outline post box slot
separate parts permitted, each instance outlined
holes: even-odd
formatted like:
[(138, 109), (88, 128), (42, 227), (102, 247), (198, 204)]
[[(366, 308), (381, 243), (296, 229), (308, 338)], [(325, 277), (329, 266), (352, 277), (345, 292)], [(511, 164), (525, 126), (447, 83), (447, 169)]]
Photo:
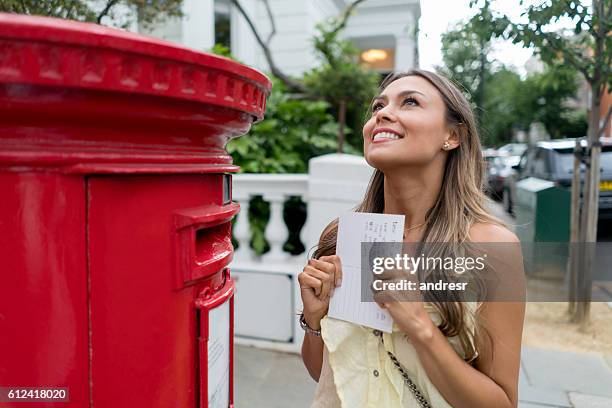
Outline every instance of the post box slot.
[(210, 277), (229, 264), (233, 255), (233, 247), (231, 241), (231, 220), (239, 211), (239, 204), (231, 202), (226, 205), (210, 205), (177, 211), (175, 214), (177, 266), (177, 288), (180, 288), (204, 278)]
[(200, 267), (207, 265), (219, 259), (230, 255), (233, 248), (231, 242), (231, 225), (229, 222), (220, 225), (208, 228), (200, 228), (195, 231), (195, 237), (194, 241), (195, 245), (194, 252), (195, 263)]

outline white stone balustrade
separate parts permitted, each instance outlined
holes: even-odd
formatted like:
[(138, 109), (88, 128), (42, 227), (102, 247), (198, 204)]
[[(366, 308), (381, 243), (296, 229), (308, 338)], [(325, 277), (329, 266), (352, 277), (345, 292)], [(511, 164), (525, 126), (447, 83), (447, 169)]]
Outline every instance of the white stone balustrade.
[[(283, 205), (291, 196), (298, 196), (307, 203), (308, 179), (308, 174), (239, 174), (233, 176), (233, 200), (239, 202), (241, 209), (234, 230), (234, 238), (240, 243), (235, 255), (237, 261), (268, 263), (275, 263), (286, 262), (292, 258), (289, 253), (284, 252), (282, 248), (289, 235), (288, 229), (283, 219)], [(270, 251), (260, 258), (255, 255), (249, 245), (250, 233), (248, 219), (249, 202), (253, 197), (259, 195), (270, 204), (270, 217), (265, 230), (265, 236), (270, 245)], [(308, 226), (304, 224), (301, 231), (300, 239)]]
[[(351, 211), (363, 197), (372, 169), (362, 157), (343, 154), (331, 154), (311, 159), (309, 163), (309, 174), (238, 174), (233, 176), (232, 199), (240, 204), (241, 209), (233, 229), (233, 235), (239, 244), (230, 267), (237, 286), (235, 301), (235, 325), (236, 343), (292, 352), (298, 352), (304, 335), (298, 324), (297, 315), (302, 308), (299, 286), (297, 276), (303, 269), (310, 251), (317, 243), (322, 230), (331, 221), (344, 212)], [(306, 250), (300, 254), (292, 256), (281, 249), (288, 238), (289, 232), (283, 218), (283, 204), (292, 196), (299, 196), (307, 204), (307, 219), (300, 232), (300, 239)], [(249, 202), (255, 196), (262, 196), (270, 205), (270, 217), (265, 229), (265, 237), (270, 245), (270, 250), (262, 256), (256, 256), (250, 247), (249, 212)]]

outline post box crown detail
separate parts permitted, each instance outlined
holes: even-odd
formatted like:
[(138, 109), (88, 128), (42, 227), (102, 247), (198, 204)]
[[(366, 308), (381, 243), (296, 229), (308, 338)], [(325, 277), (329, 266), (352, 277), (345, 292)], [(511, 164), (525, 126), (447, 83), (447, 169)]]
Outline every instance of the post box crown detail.
[(92, 24), (51, 18), (25, 16), (0, 13), (0, 84), (24, 84), (122, 92), (168, 97), (180, 100), (205, 103), (237, 110), (251, 115), (259, 121), (263, 118), (266, 100), (271, 88), (270, 80), (258, 71), (223, 57), (199, 52), (168, 42), (120, 30)]
[(7, 167), (17, 171), (35, 167), (67, 173), (100, 173), (109, 174), (142, 173), (216, 173), (237, 171), (225, 149), (228, 141), (247, 132), (254, 121), (262, 120), (271, 86), (269, 79), (258, 71), (223, 57), (199, 52), (167, 42), (128, 32), (92, 24), (58, 19), (0, 13), (0, 114), (5, 118), (0, 125), (0, 167)]

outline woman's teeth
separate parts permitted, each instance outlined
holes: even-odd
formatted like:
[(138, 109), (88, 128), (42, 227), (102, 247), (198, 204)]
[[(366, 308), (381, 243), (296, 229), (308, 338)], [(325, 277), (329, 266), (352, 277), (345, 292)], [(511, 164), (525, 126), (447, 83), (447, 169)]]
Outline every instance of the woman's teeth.
[(398, 135), (387, 132), (382, 132), (377, 134), (376, 134), (373, 139), (373, 141), (384, 140), (392, 139), (393, 140), (401, 138)]

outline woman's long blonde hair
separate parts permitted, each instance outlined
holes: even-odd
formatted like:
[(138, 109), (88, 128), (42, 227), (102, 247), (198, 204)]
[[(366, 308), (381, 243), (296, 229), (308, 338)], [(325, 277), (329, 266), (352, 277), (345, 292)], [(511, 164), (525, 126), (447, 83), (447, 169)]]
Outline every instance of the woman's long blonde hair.
[[(459, 89), (448, 79), (435, 73), (418, 69), (405, 72), (392, 73), (383, 80), (380, 86), (381, 93), (392, 81), (408, 76), (418, 76), (428, 81), (439, 91), (446, 106), (446, 125), (459, 135), (459, 146), (448, 152), (441, 189), (436, 201), (426, 214), (426, 225), (420, 243), (431, 242), (462, 244), (468, 240), (470, 228), (477, 222), (492, 223), (504, 226), (503, 222), (489, 214), (485, 207), (487, 198), (484, 192), (484, 162), (475, 119), (468, 101)], [(462, 301), (437, 301), (435, 297), (429, 301), (442, 316), (442, 322), (439, 327), (446, 337), (458, 336), (465, 352), (466, 360), (472, 362), (477, 355), (475, 338), (481, 334), (477, 331), (473, 333), (467, 329), (467, 318), (475, 318), (466, 315), (467, 311)], [(384, 213), (384, 173), (376, 168), (370, 181), (363, 200), (354, 210), (357, 212)], [(317, 259), (321, 256), (335, 254), (337, 233), (338, 219), (334, 219), (325, 229), (313, 257)]]

